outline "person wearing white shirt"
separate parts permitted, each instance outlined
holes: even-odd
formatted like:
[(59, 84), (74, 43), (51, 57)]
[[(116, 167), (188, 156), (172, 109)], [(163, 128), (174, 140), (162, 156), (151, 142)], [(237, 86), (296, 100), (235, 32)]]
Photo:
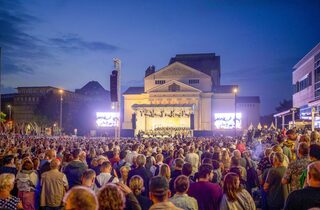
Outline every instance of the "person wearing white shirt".
[(109, 161), (104, 161), (106, 162), (103, 162), (100, 169), (101, 171), (101, 173), (97, 176), (96, 177), (94, 181), (94, 191), (96, 192), (103, 186), (109, 183), (118, 183), (119, 181), (119, 179), (110, 174), (112, 169), (111, 164)]

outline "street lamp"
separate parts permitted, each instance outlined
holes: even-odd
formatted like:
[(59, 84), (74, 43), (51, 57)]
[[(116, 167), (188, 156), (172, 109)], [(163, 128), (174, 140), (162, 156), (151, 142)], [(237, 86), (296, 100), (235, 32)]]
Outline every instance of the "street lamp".
[(60, 124), (59, 122), (60, 126), (60, 136), (62, 132), (62, 110), (63, 96), (64, 91), (61, 89), (59, 90), (60, 96)]
[(236, 118), (236, 104), (237, 106), (236, 99), (238, 90), (239, 89), (235, 87), (233, 90), (234, 96), (235, 96), (234, 101), (235, 99), (234, 110), (234, 119), (235, 133), (235, 138), (237, 134), (237, 129), (236, 125), (237, 127)]
[(11, 122), (11, 116), (12, 110), (12, 106), (10, 104), (7, 106), (9, 110), (9, 119)]

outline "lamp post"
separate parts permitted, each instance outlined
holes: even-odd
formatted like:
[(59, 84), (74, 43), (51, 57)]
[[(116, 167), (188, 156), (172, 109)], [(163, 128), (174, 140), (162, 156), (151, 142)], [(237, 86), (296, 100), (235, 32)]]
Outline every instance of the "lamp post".
[(239, 88), (234, 88), (233, 91), (235, 97), (234, 100), (235, 100), (234, 107), (234, 119), (235, 133), (235, 138), (237, 134), (237, 130), (236, 115), (236, 104), (237, 106), (236, 100), (238, 89)]
[(60, 96), (60, 124), (59, 122), (60, 130), (60, 136), (62, 133), (62, 113), (63, 109), (62, 111), (63, 106), (62, 108), (63, 98), (63, 92), (65, 92), (61, 89), (59, 90)]
[(12, 110), (12, 106), (10, 104), (7, 106), (9, 110), (9, 119), (11, 122), (11, 116)]

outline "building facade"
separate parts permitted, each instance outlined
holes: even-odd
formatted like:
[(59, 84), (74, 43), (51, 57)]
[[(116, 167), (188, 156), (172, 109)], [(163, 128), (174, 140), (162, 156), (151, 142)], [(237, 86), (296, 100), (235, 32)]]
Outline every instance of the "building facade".
[[(314, 107), (318, 113), (320, 109), (318, 105), (320, 103), (316, 102), (320, 99), (320, 42), (298, 62), (293, 68), (292, 78), (293, 90), (294, 91), (293, 96), (293, 107), (299, 108), (300, 112), (300, 119), (311, 120), (312, 116), (312, 107)], [(320, 118), (316, 115), (316, 127), (320, 127)]]
[[(147, 69), (144, 81), (144, 87), (132, 87), (124, 92), (124, 120), (122, 126), (123, 129), (134, 129), (136, 134), (141, 131), (145, 132), (162, 129), (187, 129), (195, 131), (213, 131), (219, 129), (230, 129), (234, 128), (236, 122), (237, 128), (241, 128), (249, 123), (256, 123), (260, 116), (260, 100), (255, 100), (254, 102), (239, 98), (239, 104), (236, 104), (234, 89), (239, 87), (235, 85), (220, 85), (220, 58), (214, 54), (185, 54), (183, 55), (178, 55), (170, 60), (169, 65), (157, 71), (152, 66)], [(245, 116), (246, 124), (242, 124), (243, 115), (257, 115), (253, 117)], [(243, 104), (255, 104), (255, 108), (250, 109)], [(236, 120), (234, 118), (236, 112)]]

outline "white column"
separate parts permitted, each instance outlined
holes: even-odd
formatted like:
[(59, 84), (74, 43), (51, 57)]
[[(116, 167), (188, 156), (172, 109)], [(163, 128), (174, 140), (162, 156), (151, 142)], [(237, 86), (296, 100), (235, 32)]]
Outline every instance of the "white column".
[(311, 124), (312, 122), (311, 127), (312, 131), (314, 131), (315, 125), (315, 107), (312, 107), (311, 116), (312, 120)]
[(284, 117), (286, 116), (282, 115), (282, 129), (286, 128), (285, 127), (284, 123), (285, 125), (285, 118)]

